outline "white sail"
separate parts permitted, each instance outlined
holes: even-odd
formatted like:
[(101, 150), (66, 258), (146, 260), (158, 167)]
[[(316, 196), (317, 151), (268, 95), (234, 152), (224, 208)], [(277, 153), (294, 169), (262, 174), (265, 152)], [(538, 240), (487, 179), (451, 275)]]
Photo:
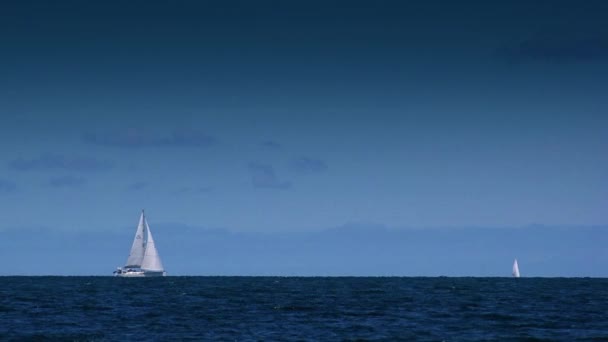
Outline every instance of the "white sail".
[(513, 264), (512, 273), (513, 277), (519, 278), (520, 276), (520, 274), (517, 260), (516, 258)]
[(133, 242), (128, 259), (125, 266), (127, 268), (139, 268), (142, 264), (144, 258), (145, 248), (146, 248), (145, 243), (145, 218), (143, 210), (139, 222)]
[(147, 223), (144, 218), (145, 227), (147, 234), (147, 241), (143, 258), (141, 265), (141, 269), (147, 271), (159, 272), (163, 272), (164, 270), (160, 257), (155, 246), (154, 240), (149, 227)]

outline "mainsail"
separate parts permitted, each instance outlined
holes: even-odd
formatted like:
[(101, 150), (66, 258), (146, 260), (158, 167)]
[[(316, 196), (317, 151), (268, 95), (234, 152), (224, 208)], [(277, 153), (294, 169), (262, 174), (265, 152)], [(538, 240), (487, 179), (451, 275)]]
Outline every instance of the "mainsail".
[(145, 226), (146, 228), (145, 218), (143, 210), (142, 211), (139, 222), (132, 245), (128, 259), (125, 266), (127, 268), (137, 268), (141, 267), (146, 247), (146, 235), (145, 237), (146, 231)]
[(147, 234), (147, 241), (143, 258), (141, 265), (141, 269), (148, 271), (163, 272), (164, 270), (160, 257), (155, 246), (152, 234), (149, 227), (147, 223), (144, 218), (144, 222)]
[(512, 273), (513, 277), (519, 278), (520, 276), (520, 274), (517, 259), (515, 259), (513, 264)]

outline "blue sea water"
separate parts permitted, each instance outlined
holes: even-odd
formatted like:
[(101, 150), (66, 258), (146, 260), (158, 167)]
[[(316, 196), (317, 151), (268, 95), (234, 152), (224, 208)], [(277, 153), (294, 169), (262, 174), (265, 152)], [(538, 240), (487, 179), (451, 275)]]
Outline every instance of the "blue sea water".
[(130, 279), (106, 277), (0, 277), (0, 340), (146, 341), (153, 340), (346, 340), (495, 341), (522, 340), (541, 341), (608, 340), (608, 279), (565, 278), (466, 278), (352, 277), (176, 277)]

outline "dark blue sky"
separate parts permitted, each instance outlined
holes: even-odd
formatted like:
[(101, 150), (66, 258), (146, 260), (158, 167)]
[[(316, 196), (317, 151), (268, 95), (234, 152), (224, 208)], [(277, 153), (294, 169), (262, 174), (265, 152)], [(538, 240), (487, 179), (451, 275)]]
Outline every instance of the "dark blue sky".
[(605, 225), (608, 200), (608, 95), (608, 3), (601, 1), (448, 2), (356, 1), (333, 2), (213, 1), (97, 1), (4, 1), (0, 9), (0, 231), (42, 229), (51, 231), (114, 232), (134, 229), (140, 208), (147, 208), (152, 222), (176, 223), (241, 232), (314, 232), (350, 223), (379, 224), (394, 228), (473, 227), (511, 227), (535, 224)]

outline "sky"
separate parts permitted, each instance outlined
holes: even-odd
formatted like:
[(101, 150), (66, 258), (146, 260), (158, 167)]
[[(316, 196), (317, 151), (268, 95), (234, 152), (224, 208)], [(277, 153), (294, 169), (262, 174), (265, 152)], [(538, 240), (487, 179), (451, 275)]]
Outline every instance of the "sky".
[[(331, 242), (324, 232), (363, 226), (373, 237), (379, 226), (393, 231), (416, 230), (439, 234), (444, 229), (486, 229), (491, 239), (492, 231), (530, 227), (570, 227), (567, 233), (557, 228), (558, 240), (566, 241), (578, 232), (595, 239), (574, 239), (581, 251), (580, 264), (607, 252), (597, 243), (607, 241), (608, 148), (608, 25), (604, 24), (608, 6), (605, 1), (517, 1), (511, 2), (453, 1), (220, 1), (25, 1), (2, 1), (0, 15), (0, 231), (15, 241), (37, 231), (65, 237), (133, 235), (140, 210), (145, 207), (152, 230), (156, 224), (165, 236), (183, 225), (195, 230), (231, 232), (246, 244), (250, 236), (296, 236), (300, 234)], [(440, 257), (450, 255), (450, 238), (436, 245)], [(570, 248), (557, 244), (554, 263), (567, 256)], [(308, 270), (304, 273), (341, 273), (342, 267), (329, 270)], [(427, 274), (442, 273), (442, 266), (428, 264)], [(131, 237), (118, 244), (126, 257)], [(4, 253), (18, 254), (8, 239)], [(496, 274), (463, 268), (461, 273)], [(238, 268), (212, 272), (238, 274)], [(355, 268), (353, 274), (375, 273)], [(588, 274), (608, 275), (594, 268)]]

